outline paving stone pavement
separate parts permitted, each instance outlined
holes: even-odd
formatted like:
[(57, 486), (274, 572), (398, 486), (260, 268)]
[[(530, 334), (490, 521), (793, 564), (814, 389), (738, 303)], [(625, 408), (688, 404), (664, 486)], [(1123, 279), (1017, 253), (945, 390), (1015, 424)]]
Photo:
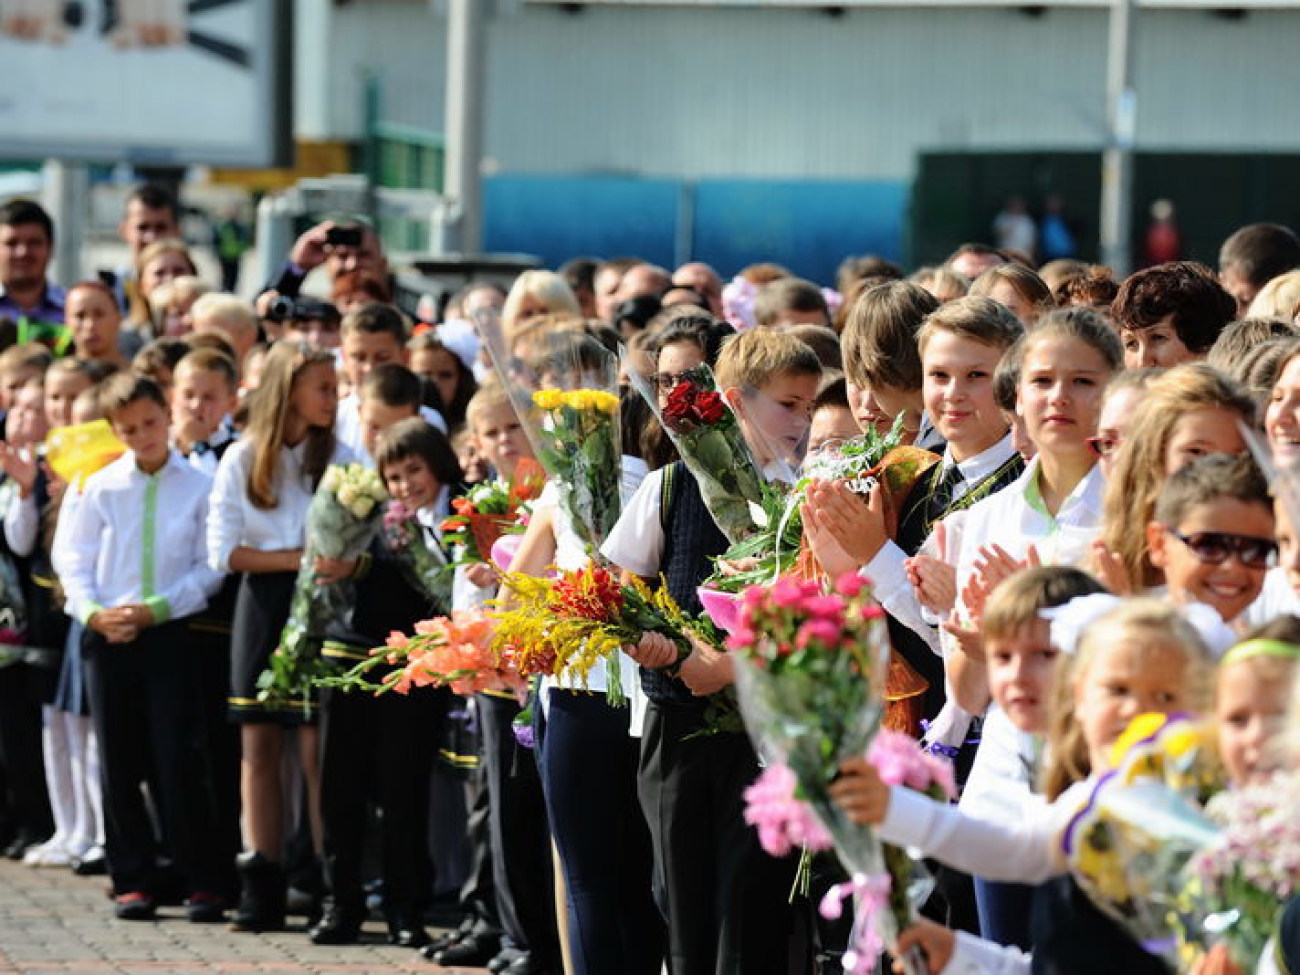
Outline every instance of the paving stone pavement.
[(127, 922), (114, 919), (105, 877), (81, 878), (66, 870), (35, 869), (0, 858), (0, 973), (28, 973), (73, 972), (157, 975), (201, 973), (419, 973), (425, 975), (477, 975), (486, 969), (445, 969), (423, 960), (412, 950), (392, 947), (383, 942), (383, 924), (368, 922), (362, 945), (325, 948), (312, 945), (298, 923), (297, 930), (263, 936), (232, 932), (223, 924), (189, 924), (181, 907), (162, 907), (155, 922)]

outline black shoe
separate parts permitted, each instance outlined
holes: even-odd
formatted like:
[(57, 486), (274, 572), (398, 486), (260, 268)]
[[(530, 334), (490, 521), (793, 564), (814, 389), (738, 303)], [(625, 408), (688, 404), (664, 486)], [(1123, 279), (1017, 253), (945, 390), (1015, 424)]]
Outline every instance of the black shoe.
[(431, 938), (418, 919), (410, 919), (393, 918), (388, 920), (388, 941), (390, 945), (414, 949), (422, 949), (431, 943)]
[(285, 879), (282, 867), (255, 851), (239, 855), (236, 862), (242, 885), (241, 899), (232, 921), (232, 928), (241, 931), (259, 932), (283, 930), (285, 923)]
[(432, 962), (435, 955), (439, 952), (444, 952), (453, 945), (457, 945), (467, 938), (473, 927), (473, 923), (468, 919), (454, 931), (450, 931), (438, 936), (420, 949), (421, 956), (427, 958)]
[(486, 966), (490, 972), (499, 973), (506, 971), (510, 966), (527, 957), (527, 953), (519, 949), (513, 948), (503, 948), (500, 952), (488, 961)]
[(221, 896), (206, 892), (193, 892), (185, 901), (186, 916), (191, 923), (217, 923), (225, 920), (226, 902)]
[(529, 954), (525, 954), (502, 971), (501, 975), (561, 975), (561, 967), (557, 965), (549, 965), (535, 959)]
[(310, 941), (318, 945), (342, 945), (356, 943), (359, 939), (363, 918), (359, 911), (346, 909), (330, 904), (325, 910), (322, 918), (309, 932)]
[(86, 856), (74, 859), (72, 866), (73, 873), (79, 876), (102, 876), (108, 874), (108, 866), (103, 847), (97, 846), (88, 851)]
[(149, 921), (154, 919), (156, 912), (156, 903), (151, 897), (142, 892), (135, 891), (122, 894), (115, 897), (114, 912), (116, 917), (123, 920), (138, 921)]
[[(469, 935), (451, 946), (435, 954), (432, 960), (437, 964), (446, 967), (477, 967), (490, 963), (500, 956), (500, 940), (498, 936), (490, 935)], [(507, 949), (513, 953), (514, 949)]]

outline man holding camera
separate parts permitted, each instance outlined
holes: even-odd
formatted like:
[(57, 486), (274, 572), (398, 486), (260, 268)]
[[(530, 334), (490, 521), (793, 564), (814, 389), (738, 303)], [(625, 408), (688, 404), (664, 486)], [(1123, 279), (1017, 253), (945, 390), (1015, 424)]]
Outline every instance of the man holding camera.
[(324, 266), (331, 281), (345, 273), (361, 273), (387, 281), (390, 273), (380, 240), (373, 228), (356, 220), (335, 221), (327, 220), (312, 227), (299, 237), (290, 252), (288, 263), (274, 282), (258, 296), (256, 305), (259, 316), (275, 318), (272, 305), (278, 297), (296, 298), (306, 277), (318, 267)]

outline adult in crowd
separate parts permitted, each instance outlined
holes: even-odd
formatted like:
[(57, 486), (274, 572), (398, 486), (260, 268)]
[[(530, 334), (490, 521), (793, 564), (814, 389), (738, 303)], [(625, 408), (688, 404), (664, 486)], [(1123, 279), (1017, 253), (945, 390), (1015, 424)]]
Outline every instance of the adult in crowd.
[(0, 319), (8, 319), (16, 328), (17, 341), (48, 340), (45, 331), (60, 332), (64, 316), (65, 294), (63, 289), (47, 279), (54, 238), (54, 224), (48, 213), (36, 202), (20, 199), (0, 206)]
[(1288, 228), (1279, 224), (1255, 223), (1238, 229), (1224, 241), (1219, 254), (1219, 278), (1223, 286), (1235, 299), (1239, 317), (1244, 317), (1246, 310), (1264, 285), (1277, 276), (1300, 267), (1300, 239)]

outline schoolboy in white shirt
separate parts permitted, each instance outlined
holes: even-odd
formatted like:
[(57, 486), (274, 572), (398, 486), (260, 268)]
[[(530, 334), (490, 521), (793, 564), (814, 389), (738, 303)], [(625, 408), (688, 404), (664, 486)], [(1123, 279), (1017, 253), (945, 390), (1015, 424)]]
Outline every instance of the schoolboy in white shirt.
[(198, 713), (185, 618), (203, 609), (222, 579), (206, 565), (205, 528), (211, 479), (190, 466), (169, 447), (167, 402), (157, 384), (146, 378), (123, 373), (107, 382), (100, 401), (117, 437), (127, 445), (128, 452), (88, 480), (63, 544), (63, 579), (70, 613), (87, 627), (84, 640), (94, 723), (101, 747), (107, 848), (117, 917), (130, 920), (151, 920), (156, 902), (152, 888), (157, 841), (141, 787), (147, 780), (176, 866), (189, 886), (188, 915), (194, 921), (221, 920), (223, 904), (214, 892), (219, 868), (212, 855), (210, 812), (199, 781)]

